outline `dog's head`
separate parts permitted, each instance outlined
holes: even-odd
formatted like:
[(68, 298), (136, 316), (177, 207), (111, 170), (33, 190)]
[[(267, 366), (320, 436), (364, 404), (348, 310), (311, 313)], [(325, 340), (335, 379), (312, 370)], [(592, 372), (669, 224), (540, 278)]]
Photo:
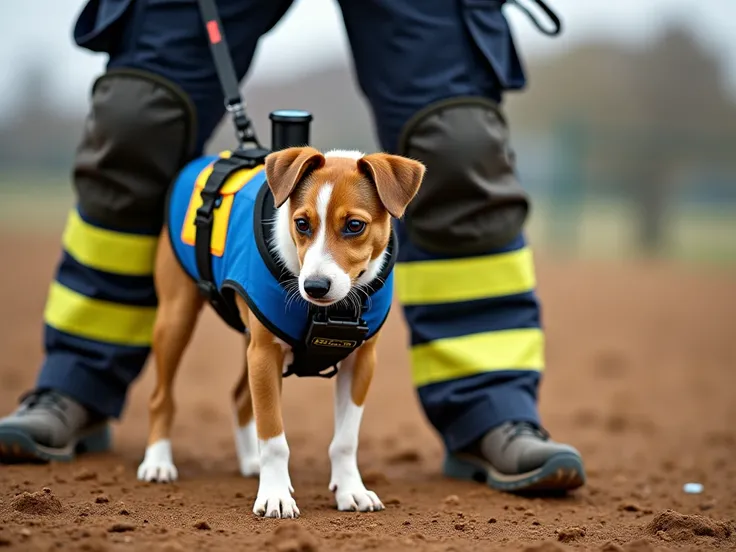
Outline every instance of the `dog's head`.
[(392, 217), (400, 218), (418, 190), (426, 169), (421, 163), (404, 157), (382, 153), (363, 155), (357, 152), (334, 151), (324, 154), (311, 147), (293, 147), (272, 153), (265, 160), (266, 177), (278, 211), (274, 244), (275, 249), (289, 270), (298, 276), (300, 294), (307, 301), (322, 306), (327, 306), (345, 299), (354, 287), (367, 284), (380, 274), (390, 236)]

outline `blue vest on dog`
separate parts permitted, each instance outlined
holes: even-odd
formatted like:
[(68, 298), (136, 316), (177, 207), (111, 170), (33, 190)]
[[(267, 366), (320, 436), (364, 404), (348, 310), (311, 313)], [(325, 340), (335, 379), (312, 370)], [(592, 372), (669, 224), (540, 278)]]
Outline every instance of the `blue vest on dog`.
[[(312, 305), (293, 292), (294, 277), (278, 264), (268, 248), (275, 211), (271, 192), (267, 184), (263, 164), (254, 168), (238, 170), (228, 178), (220, 192), (219, 205), (215, 210), (210, 252), (214, 283), (236, 313), (234, 293), (239, 294), (262, 324), (296, 350), (303, 349), (314, 313), (326, 310)], [(199, 277), (195, 253), (195, 231), (194, 218), (196, 210), (202, 202), (200, 193), (218, 156), (206, 156), (192, 161), (182, 170), (170, 189), (166, 210), (166, 224), (174, 253), (186, 273), (196, 281)], [(386, 320), (391, 306), (393, 286), (393, 268), (397, 244), (393, 232), (390, 246), (390, 258), (379, 277), (367, 289), (371, 298), (364, 303), (362, 319), (367, 327), (366, 340), (375, 334)], [(292, 283), (291, 294), (287, 288), (288, 283)], [(331, 312), (329, 306), (324, 314)]]

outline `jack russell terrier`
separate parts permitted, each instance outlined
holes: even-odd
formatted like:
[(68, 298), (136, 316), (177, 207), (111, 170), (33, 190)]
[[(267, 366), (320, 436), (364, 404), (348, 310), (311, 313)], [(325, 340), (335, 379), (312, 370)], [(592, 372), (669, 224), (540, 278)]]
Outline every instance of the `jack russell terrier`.
[(365, 487), (357, 466), (358, 436), (364, 405), (376, 362), (376, 345), (392, 299), (392, 270), (398, 248), (390, 217), (400, 218), (420, 187), (426, 168), (415, 160), (383, 153), (365, 154), (349, 151), (332, 151), (324, 154), (311, 147), (293, 147), (267, 154), (264, 163), (232, 172), (214, 197), (215, 215), (207, 220), (206, 246), (196, 247), (199, 210), (208, 198), (202, 192), (217, 160), (224, 163), (231, 154), (196, 159), (184, 169), (170, 191), (166, 209), (167, 217), (155, 264), (155, 282), (159, 303), (152, 344), (158, 379), (150, 400), (150, 424), (146, 453), (137, 473), (140, 480), (166, 482), (178, 479), (169, 437), (174, 415), (173, 380), (205, 299), (202, 292), (218, 299), (213, 305), (230, 326), (244, 333), (247, 360), (233, 394), (236, 423), (235, 440), (241, 474), (247, 476), (261, 475), (253, 512), (259, 516), (288, 518), (299, 517), (288, 467), (289, 451), (282, 418), (281, 387), (284, 375), (324, 376), (324, 370), (331, 367), (336, 380), (334, 435), (330, 445), (331, 477), (329, 486), (341, 511), (377, 511), (384, 507), (377, 495)]

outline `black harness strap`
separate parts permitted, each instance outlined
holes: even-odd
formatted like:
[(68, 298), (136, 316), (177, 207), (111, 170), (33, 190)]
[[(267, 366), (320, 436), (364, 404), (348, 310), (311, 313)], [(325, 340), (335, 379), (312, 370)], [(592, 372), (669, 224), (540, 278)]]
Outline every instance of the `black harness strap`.
[(195, 236), (195, 257), (199, 278), (197, 285), (199, 290), (217, 312), (227, 323), (240, 331), (244, 331), (245, 327), (237, 311), (235, 312), (218, 290), (214, 280), (211, 255), (211, 243), (214, 215), (215, 209), (219, 207), (221, 200), (220, 192), (227, 179), (235, 172), (244, 169), (252, 168), (262, 163), (263, 159), (268, 152), (264, 150), (250, 149), (252, 150), (237, 150), (228, 158), (219, 158), (213, 165), (213, 169), (201, 192), (202, 204), (197, 210), (194, 223), (196, 227)]

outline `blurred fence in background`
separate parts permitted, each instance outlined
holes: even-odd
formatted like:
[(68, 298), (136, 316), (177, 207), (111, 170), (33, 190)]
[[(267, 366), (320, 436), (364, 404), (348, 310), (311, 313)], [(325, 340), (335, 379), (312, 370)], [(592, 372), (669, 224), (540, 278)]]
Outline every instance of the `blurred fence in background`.
[(570, 255), (602, 257), (657, 257), (723, 263), (736, 263), (736, 134), (666, 132), (660, 129), (608, 128), (593, 127), (581, 120), (568, 119), (559, 121), (549, 132), (516, 134), (515, 141), (521, 178), (534, 200), (530, 232), (537, 246)]
[[(537, 249), (560, 255), (602, 258), (658, 257), (697, 262), (736, 263), (736, 135), (668, 134), (659, 130), (627, 129), (595, 129), (579, 120), (565, 120), (546, 132), (521, 132), (513, 135), (519, 174), (532, 199), (529, 234)], [(29, 223), (41, 230), (48, 224), (58, 225), (73, 200), (69, 178), (69, 160), (64, 160), (67, 166), (31, 167), (0, 171), (0, 215), (4, 222), (29, 230)], [(226, 135), (221, 141), (225, 146), (229, 139)]]
[[(509, 94), (505, 102), (520, 178), (534, 200), (528, 233), (537, 250), (562, 255), (605, 258), (666, 258), (697, 262), (736, 263), (736, 99), (726, 88), (718, 52), (707, 50), (686, 29), (674, 26), (650, 44), (639, 48), (603, 43), (580, 44), (557, 55), (528, 59), (529, 86), (522, 94)], [(25, 62), (25, 77), (16, 83), (19, 101), (0, 123), (0, 221), (13, 231), (43, 231), (47, 225), (59, 228), (73, 200), (69, 178), (74, 152), (84, 124), (85, 113), (59, 110), (48, 75), (49, 59), (34, 57)], [(262, 140), (269, 144), (268, 111), (287, 108), (307, 109), (313, 113), (312, 144), (319, 148), (352, 148), (370, 151), (378, 149), (367, 105), (359, 94), (350, 66), (329, 65), (283, 81), (250, 81), (244, 86), (249, 110)], [(219, 127), (207, 149), (217, 151), (235, 145), (229, 120)]]

